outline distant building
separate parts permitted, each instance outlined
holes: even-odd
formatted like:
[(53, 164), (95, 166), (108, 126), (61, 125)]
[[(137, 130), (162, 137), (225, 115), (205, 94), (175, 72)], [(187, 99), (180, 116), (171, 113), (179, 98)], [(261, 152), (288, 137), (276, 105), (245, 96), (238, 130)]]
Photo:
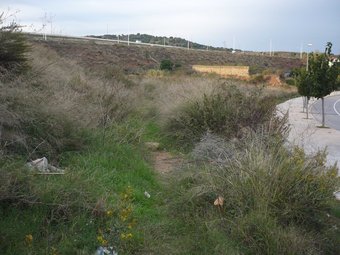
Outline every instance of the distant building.
[(329, 62), (329, 67), (333, 66), (335, 63), (339, 63), (340, 61), (337, 57), (331, 57), (331, 58)]

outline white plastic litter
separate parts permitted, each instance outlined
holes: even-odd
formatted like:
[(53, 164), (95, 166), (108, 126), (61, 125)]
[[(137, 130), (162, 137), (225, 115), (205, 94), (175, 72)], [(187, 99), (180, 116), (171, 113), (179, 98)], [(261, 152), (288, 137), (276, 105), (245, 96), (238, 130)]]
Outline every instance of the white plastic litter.
[(44, 158), (40, 158), (27, 163), (26, 165), (31, 169), (33, 170), (33, 169), (38, 171), (42, 173), (49, 174), (49, 173), (51, 174), (55, 173), (56, 174), (64, 174), (64, 170), (60, 169), (49, 164), (48, 165), (48, 161), (46, 157), (42, 157)]
[(95, 255), (118, 255), (118, 251), (117, 253), (113, 248), (114, 247), (104, 247), (100, 246), (96, 251)]
[(337, 191), (333, 193), (337, 201), (338, 199), (340, 202), (340, 190), (338, 191)]
[(146, 191), (145, 190), (144, 195), (148, 198), (150, 198), (152, 196)]

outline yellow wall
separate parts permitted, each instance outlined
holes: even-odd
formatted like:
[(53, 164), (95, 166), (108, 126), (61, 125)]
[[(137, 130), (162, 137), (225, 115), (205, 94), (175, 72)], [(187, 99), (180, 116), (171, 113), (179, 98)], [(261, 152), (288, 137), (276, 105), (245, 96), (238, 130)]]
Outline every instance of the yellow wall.
[(194, 70), (198, 72), (211, 73), (215, 73), (225, 77), (230, 76), (236, 76), (244, 78), (249, 78), (249, 66), (210, 66), (198, 65), (194, 65), (192, 66), (193, 70)]

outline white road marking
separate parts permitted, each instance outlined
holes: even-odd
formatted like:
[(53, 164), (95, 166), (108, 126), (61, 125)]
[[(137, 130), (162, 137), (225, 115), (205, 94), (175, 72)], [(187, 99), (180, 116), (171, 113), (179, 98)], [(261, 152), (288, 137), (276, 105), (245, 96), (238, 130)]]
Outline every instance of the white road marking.
[(336, 108), (336, 104), (340, 102), (340, 99), (339, 99), (334, 103), (333, 108), (336, 113), (336, 114), (340, 116), (340, 114), (337, 110)]

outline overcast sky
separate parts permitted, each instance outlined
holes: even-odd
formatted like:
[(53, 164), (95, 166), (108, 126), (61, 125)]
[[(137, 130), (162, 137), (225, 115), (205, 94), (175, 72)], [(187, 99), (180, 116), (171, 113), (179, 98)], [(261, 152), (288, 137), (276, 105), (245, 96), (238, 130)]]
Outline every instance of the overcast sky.
[[(70, 35), (92, 35), (113, 34), (144, 33), (162, 36), (176, 36), (207, 45), (233, 47), (233, 40), (235, 43), (235, 47), (244, 50), (268, 51), (271, 40), (273, 50), (300, 51), (301, 45), (305, 49), (323, 51), (326, 42), (331, 41), (333, 45), (333, 52), (340, 53), (340, 0), (95, 0), (60, 0), (56, 1), (24, 0), (0, 0), (0, 12), (11, 13), (18, 11), (15, 16), (18, 22), (27, 26), (26, 30), (41, 31), (45, 12), (52, 23), (52, 32)], [(49, 22), (47, 32), (51, 32), (51, 26)], [(311, 43), (311, 47), (306, 46)]]

